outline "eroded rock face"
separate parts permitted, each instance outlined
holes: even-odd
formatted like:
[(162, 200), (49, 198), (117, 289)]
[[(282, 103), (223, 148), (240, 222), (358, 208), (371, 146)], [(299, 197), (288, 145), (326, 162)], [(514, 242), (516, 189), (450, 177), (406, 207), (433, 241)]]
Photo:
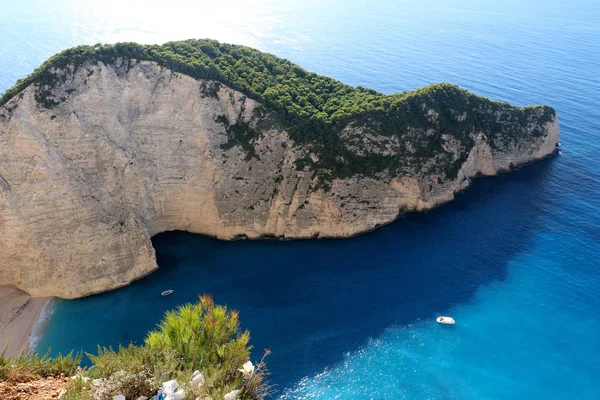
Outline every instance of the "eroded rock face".
[[(491, 147), (483, 131), (471, 133), (475, 143), (455, 179), (443, 179), (416, 171), (405, 176), (391, 176), (388, 172), (370, 178), (358, 176), (333, 180), (329, 191), (319, 185), (311, 168), (298, 169), (295, 161), (307, 155), (284, 131), (261, 124), (261, 135), (253, 144), (256, 156), (251, 157), (239, 146), (232, 146), (224, 120), (257, 126), (257, 102), (216, 82), (198, 81), (145, 61), (130, 67), (96, 65), (83, 68), (53, 91), (60, 104), (49, 110), (39, 106), (32, 86), (0, 108), (0, 283), (13, 284), (34, 296), (79, 297), (123, 286), (157, 269), (150, 237), (166, 230), (185, 230), (224, 239), (274, 237), (286, 238), (347, 237), (374, 229), (397, 218), (401, 212), (428, 209), (452, 200), (457, 192), (465, 189), (476, 175), (491, 175), (554, 154), (560, 131), (557, 119), (544, 124), (545, 135), (516, 142), (501, 149)], [(376, 132), (363, 132), (351, 123), (344, 132), (354, 137), (347, 143), (358, 152), (392, 153), (398, 139), (377, 137)], [(451, 136), (444, 143), (453, 152)]]

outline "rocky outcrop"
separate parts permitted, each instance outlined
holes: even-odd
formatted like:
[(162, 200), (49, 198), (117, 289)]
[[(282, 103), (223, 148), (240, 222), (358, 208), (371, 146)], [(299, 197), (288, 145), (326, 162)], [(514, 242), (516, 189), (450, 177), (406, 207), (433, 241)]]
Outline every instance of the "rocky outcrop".
[[(34, 85), (29, 87), (0, 108), (0, 282), (14, 285), (35, 296), (79, 297), (123, 286), (157, 269), (151, 236), (167, 230), (185, 230), (224, 239), (273, 237), (277, 238), (350, 237), (395, 220), (402, 212), (426, 210), (452, 200), (457, 192), (464, 190), (477, 175), (492, 175), (554, 154), (560, 132), (556, 117), (544, 124), (541, 135), (530, 135), (528, 131), (539, 127), (532, 120), (520, 138), (498, 146), (482, 132), (471, 132), (473, 147), (465, 150), (448, 132), (442, 137), (446, 154), (468, 154), (456, 176), (430, 175), (426, 167), (406, 173), (379, 172), (373, 176), (357, 175), (334, 179), (322, 186), (310, 165), (302, 168), (296, 162), (303, 157), (319, 157), (294, 143), (283, 128), (256, 120), (259, 103), (220, 83), (196, 80), (149, 62), (139, 62), (132, 66), (89, 64), (52, 90), (57, 104), (50, 109), (39, 106)], [(396, 146), (411, 144), (396, 137), (383, 137), (359, 124), (351, 123), (343, 132), (348, 135), (347, 148), (358, 153), (394, 155)], [(260, 136), (251, 142), (253, 155), (232, 140), (227, 126), (239, 122), (260, 130)], [(429, 118), (436, 119), (435, 110), (423, 110)]]

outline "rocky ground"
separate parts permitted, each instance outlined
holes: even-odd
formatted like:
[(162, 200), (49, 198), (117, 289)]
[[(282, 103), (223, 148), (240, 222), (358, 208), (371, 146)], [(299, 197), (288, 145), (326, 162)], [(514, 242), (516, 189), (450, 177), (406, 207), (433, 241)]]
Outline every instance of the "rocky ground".
[(61, 397), (64, 392), (68, 379), (63, 375), (58, 378), (51, 377), (43, 379), (35, 379), (25, 382), (20, 382), (8, 381), (0, 382), (0, 399), (5, 400), (38, 400), (57, 399)]

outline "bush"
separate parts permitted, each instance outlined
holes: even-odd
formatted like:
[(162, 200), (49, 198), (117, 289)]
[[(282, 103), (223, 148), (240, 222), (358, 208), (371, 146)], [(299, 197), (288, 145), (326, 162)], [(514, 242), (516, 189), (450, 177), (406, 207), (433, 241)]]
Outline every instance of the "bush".
[(22, 353), (19, 357), (11, 358), (5, 356), (6, 348), (0, 354), (0, 381), (25, 382), (27, 381), (51, 376), (58, 377), (62, 374), (69, 376), (74, 375), (82, 360), (82, 353), (75, 354), (71, 352), (65, 356), (59, 355), (55, 358), (50, 357), (50, 349), (45, 355), (41, 357), (36, 353)]
[[(264, 379), (268, 374), (264, 358), (254, 367), (253, 373), (245, 375), (239, 371), (250, 358), (249, 332), (240, 330), (238, 313), (223, 306), (215, 305), (211, 296), (199, 296), (199, 303), (180, 306), (177, 310), (167, 312), (155, 331), (149, 333), (143, 345), (120, 346), (117, 351), (110, 348), (98, 348), (98, 355), (87, 354), (93, 365), (89, 369), (81, 372), (82, 380), (89, 380), (84, 384), (70, 385), (67, 394), (75, 399), (84, 399), (91, 396), (97, 399), (111, 399), (118, 394), (124, 394), (128, 399), (155, 394), (161, 383), (174, 379), (178, 381), (189, 399), (204, 398), (222, 399), (226, 393), (237, 390), (239, 399), (261, 399), (270, 394), (270, 388)], [(191, 376), (197, 370), (203, 374), (202, 385), (191, 385)]]
[(125, 370), (133, 373), (150, 372), (151, 366), (155, 365), (159, 361), (157, 352), (152, 352), (147, 346), (136, 346), (132, 344), (126, 347), (119, 346), (118, 351), (114, 351), (112, 347), (106, 348), (102, 348), (98, 345), (98, 355), (86, 354), (92, 363), (93, 367), (88, 370), (86, 376), (92, 379), (109, 377), (121, 370)]
[[(180, 306), (177, 310), (167, 312), (155, 331), (149, 333), (143, 345), (120, 346), (117, 350), (98, 347), (98, 355), (86, 354), (93, 365), (88, 369), (80, 369), (82, 354), (70, 353), (66, 356), (49, 357), (49, 352), (41, 358), (37, 353), (24, 354), (16, 358), (5, 357), (5, 351), (0, 354), (0, 381), (22, 382), (52, 376), (72, 376), (67, 385), (65, 400), (111, 400), (118, 394), (124, 395), (128, 399), (136, 399), (141, 396), (150, 397), (160, 388), (162, 383), (174, 379), (178, 381), (188, 400), (200, 398), (224, 399), (225, 394), (236, 391), (238, 400), (251, 400), (262, 399), (272, 393), (265, 379), (269, 375), (264, 358), (270, 353), (266, 349), (262, 359), (255, 365), (249, 362), (251, 349), (249, 332), (240, 330), (238, 313), (223, 306), (215, 305), (211, 296), (199, 296), (199, 303)], [(203, 375), (192, 382), (192, 376)]]
[[(127, 399), (137, 399), (143, 396), (149, 398), (156, 394), (156, 385), (150, 373), (144, 371), (136, 373), (124, 370), (121, 370), (114, 373), (107, 379), (100, 380), (92, 389), (94, 392), (93, 398), (97, 400), (113, 400), (116, 395), (123, 395)], [(89, 391), (91, 389), (85, 388)]]
[(175, 311), (168, 311), (159, 325), (159, 329), (148, 334), (145, 343), (148, 347), (163, 354), (176, 354), (177, 367), (183, 368), (187, 365), (200, 366), (205, 365), (210, 368), (216, 367), (226, 375), (232, 375), (239, 376), (237, 369), (249, 359), (250, 353), (249, 341), (250, 336), (248, 331), (240, 332), (238, 312), (228, 310), (225, 306), (216, 306), (210, 296), (201, 296), (198, 304), (187, 304), (180, 307)]
[(90, 389), (90, 384), (89, 380), (84, 379), (80, 377), (78, 378), (69, 380), (66, 387), (66, 392), (62, 400), (94, 400), (93, 393)]

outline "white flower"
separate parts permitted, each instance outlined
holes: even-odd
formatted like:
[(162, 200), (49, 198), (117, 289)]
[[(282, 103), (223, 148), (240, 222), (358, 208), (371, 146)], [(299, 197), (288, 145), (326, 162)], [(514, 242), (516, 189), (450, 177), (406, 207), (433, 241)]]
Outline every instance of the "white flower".
[(192, 374), (191, 383), (192, 387), (197, 387), (202, 386), (205, 382), (205, 378), (201, 372), (197, 370)]
[(123, 395), (116, 395), (113, 400), (126, 400), (125, 396)]
[(172, 380), (162, 383), (163, 392), (167, 395), (164, 400), (183, 400), (185, 396), (185, 390), (177, 390), (179, 386), (178, 382), (176, 380)]
[(237, 400), (238, 398), (238, 393), (242, 390), (232, 390), (232, 391), (226, 394), (225, 393), (224, 400)]
[(247, 361), (243, 366), (243, 368), (238, 370), (243, 373), (245, 379), (249, 379), (253, 376), (255, 368), (251, 361)]

